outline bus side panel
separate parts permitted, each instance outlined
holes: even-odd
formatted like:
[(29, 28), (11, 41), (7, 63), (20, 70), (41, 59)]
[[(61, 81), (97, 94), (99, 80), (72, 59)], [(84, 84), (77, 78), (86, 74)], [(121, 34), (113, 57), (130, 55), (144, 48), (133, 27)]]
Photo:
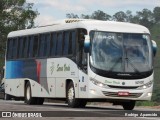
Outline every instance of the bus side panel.
[(84, 71), (79, 70), (79, 98), (88, 98), (88, 93), (89, 89), (88, 82), (88, 75), (83, 72)]
[(65, 90), (66, 92), (65, 87), (65, 78), (56, 78), (56, 97), (59, 98), (65, 98), (66, 96), (66, 95), (65, 92), (66, 94)]
[(5, 82), (5, 93), (6, 93), (13, 96), (20, 97), (24, 97), (24, 85), (23, 87), (24, 83), (24, 80), (22, 79), (6, 79)]
[(49, 97), (52, 97), (50, 98), (55, 97), (56, 97), (56, 79), (54, 78), (48, 78), (48, 83), (49, 93)]

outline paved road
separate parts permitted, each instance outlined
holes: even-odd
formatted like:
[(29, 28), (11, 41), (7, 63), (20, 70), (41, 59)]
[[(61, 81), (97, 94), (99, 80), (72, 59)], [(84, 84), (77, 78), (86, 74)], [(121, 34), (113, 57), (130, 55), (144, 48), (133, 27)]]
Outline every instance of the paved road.
[[(5, 110), (5, 112), (12, 111), (12, 113), (15, 112), (14, 116), (19, 115), (16, 113), (20, 113), (20, 114), (25, 116), (26, 114), (28, 117), (29, 113), (30, 115), (34, 112), (33, 111), (37, 113), (37, 116), (42, 116), (42, 118), (0, 118), (0, 120), (21, 120), (19, 119), (28, 120), (58, 120), (56, 119), (61, 120), (105, 120), (103, 119), (110, 120), (153, 120), (160, 120), (160, 118), (156, 117), (133, 117), (134, 116), (139, 115), (142, 111), (142, 113), (147, 110), (143, 108), (135, 108), (135, 110), (133, 111), (123, 111), (122, 107), (114, 106), (108, 106), (102, 107), (90, 105), (87, 105), (86, 108), (70, 108), (65, 104), (59, 103), (44, 103), (44, 105), (27, 105), (22, 101), (6, 101), (0, 100), (0, 107), (1, 115)], [(155, 113), (156, 110), (152, 109), (148, 109), (150, 115), (152, 112), (152, 114)], [(126, 113), (126, 115), (131, 115), (132, 117), (124, 117)], [(148, 114), (148, 113), (145, 112), (144, 115)], [(50, 116), (54, 116), (55, 117), (50, 117)]]

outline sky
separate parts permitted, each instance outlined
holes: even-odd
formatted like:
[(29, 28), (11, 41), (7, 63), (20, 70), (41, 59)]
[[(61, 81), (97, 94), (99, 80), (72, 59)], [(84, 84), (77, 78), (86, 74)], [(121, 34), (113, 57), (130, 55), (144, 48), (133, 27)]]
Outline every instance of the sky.
[(95, 11), (100, 10), (110, 15), (114, 15), (117, 12), (122, 11), (126, 12), (128, 10), (132, 11), (133, 15), (134, 13), (135, 15), (136, 11), (141, 11), (145, 8), (149, 9), (149, 10), (153, 11), (154, 8), (158, 6), (160, 7), (160, 0), (25, 0), (29, 3), (34, 3), (34, 5), (33, 9), (38, 11), (39, 13), (38, 17), (35, 20), (36, 27), (37, 26), (48, 25), (54, 23), (54, 21), (65, 19), (66, 19), (66, 14), (68, 13), (72, 13), (76, 14), (80, 16), (81, 14), (90, 15)]

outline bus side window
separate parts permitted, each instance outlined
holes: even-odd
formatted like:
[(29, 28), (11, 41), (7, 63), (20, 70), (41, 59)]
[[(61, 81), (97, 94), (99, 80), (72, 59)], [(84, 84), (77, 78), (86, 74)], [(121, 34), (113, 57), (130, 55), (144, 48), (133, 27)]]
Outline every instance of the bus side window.
[(70, 32), (69, 35), (69, 43), (68, 54), (71, 55), (72, 53), (72, 32)]
[(19, 48), (18, 51), (19, 49), (18, 54), (18, 58), (22, 58), (23, 52), (23, 46), (24, 48), (23, 43), (23, 39), (24, 38), (20, 37), (18, 39), (19, 43), (18, 41), (19, 46), (18, 44)]
[(56, 54), (56, 50), (57, 38), (57, 34), (56, 33), (52, 33), (51, 36), (50, 49), (50, 56), (55, 56)]
[(63, 51), (63, 55), (68, 55), (68, 51), (69, 45), (70, 44), (69, 41), (69, 32), (64, 32), (64, 36), (63, 34), (64, 38), (63, 36), (64, 44)]
[(57, 41), (58, 39), (57, 43), (56, 52), (56, 56), (61, 56), (62, 54), (62, 43), (63, 45), (62, 41), (63, 43), (62, 37), (62, 33), (61, 32), (57, 34), (57, 39), (58, 37)]
[(24, 37), (24, 51), (23, 49), (24, 54), (24, 58), (28, 57), (28, 45), (29, 47), (28, 37)]
[(36, 36), (38, 35), (34, 36), (33, 45), (33, 57), (37, 57), (38, 53), (38, 42), (39, 44), (38, 40), (38, 36)]
[(72, 55), (76, 50), (76, 32), (74, 31), (72, 31), (72, 47), (71, 45), (72, 49)]
[(14, 38), (13, 41), (13, 45), (12, 49), (13, 47), (12, 52), (13, 50), (12, 54), (13, 52), (12, 56), (14, 60), (15, 59), (17, 58), (18, 44), (18, 38)]
[(7, 44), (7, 51), (8, 49), (7, 54), (7, 59), (12, 59), (12, 51), (13, 43), (13, 39), (8, 39), (8, 44), (7, 42), (8, 46)]
[(34, 38), (35, 37), (31, 36), (29, 38), (29, 58), (32, 58), (33, 56), (33, 50)]
[(46, 34), (46, 56), (49, 56), (50, 54), (50, 48), (51, 38), (51, 34)]
[(39, 47), (39, 57), (44, 57), (48, 54), (46, 53), (47, 45), (46, 34), (42, 34), (41, 36), (40, 34), (40, 40), (39, 44), (40, 42)]

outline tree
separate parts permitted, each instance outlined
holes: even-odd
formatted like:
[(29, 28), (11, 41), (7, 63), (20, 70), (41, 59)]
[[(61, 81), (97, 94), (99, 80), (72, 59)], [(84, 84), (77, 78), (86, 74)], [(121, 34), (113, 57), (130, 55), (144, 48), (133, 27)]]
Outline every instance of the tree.
[(104, 20), (110, 20), (111, 16), (106, 13), (102, 12), (104, 11), (98, 10), (93, 13), (92, 14), (90, 17), (91, 19)]
[(33, 4), (31, 3), (26, 3), (26, 0), (0, 0), (0, 67), (2, 67), (2, 61), (4, 61), (4, 56), (6, 45), (7, 36), (9, 32), (16, 30), (18, 30), (30, 28), (34, 26), (34, 19), (37, 17), (38, 13), (37, 11), (32, 10)]
[(122, 22), (126, 22), (127, 20), (127, 16), (123, 11), (119, 11), (121, 12), (118, 12), (113, 15), (113, 20)]
[(153, 11), (153, 15), (155, 20), (155, 23), (160, 23), (160, 7), (155, 7)]
[(77, 14), (71, 13), (69, 13), (65, 15), (67, 16), (65, 17), (70, 18), (74, 18), (79, 19), (79, 16)]
[(139, 24), (140, 24), (150, 29), (153, 25), (154, 23), (154, 19), (153, 14), (150, 10), (146, 9), (142, 9), (144, 10), (137, 12), (137, 16), (139, 19)]

